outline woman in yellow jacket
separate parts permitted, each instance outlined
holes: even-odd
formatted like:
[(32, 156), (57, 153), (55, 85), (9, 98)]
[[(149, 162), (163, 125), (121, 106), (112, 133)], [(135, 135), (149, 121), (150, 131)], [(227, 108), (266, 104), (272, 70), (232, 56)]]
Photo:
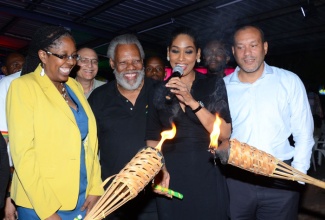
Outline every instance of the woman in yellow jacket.
[(90, 210), (103, 192), (101, 185), (100, 169), (97, 154), (97, 135), (95, 119), (86, 99), (83, 94), (82, 86), (68, 75), (80, 56), (76, 53), (75, 42), (69, 31), (61, 27), (47, 26), (37, 30), (32, 39), (26, 61), (22, 71), (22, 76), (13, 81), (9, 89), (7, 100), (7, 114), (9, 133), (10, 148), (15, 169), (11, 190), (11, 197), (15, 201), (19, 218), (24, 220), (35, 219), (63, 219), (71, 220), (80, 215), (85, 216), (86, 212)]

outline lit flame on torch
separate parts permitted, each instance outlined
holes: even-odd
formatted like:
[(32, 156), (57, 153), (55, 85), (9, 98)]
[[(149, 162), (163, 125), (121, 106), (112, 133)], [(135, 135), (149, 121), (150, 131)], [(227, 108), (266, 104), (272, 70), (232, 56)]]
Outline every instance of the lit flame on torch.
[(161, 147), (163, 143), (166, 139), (170, 139), (174, 138), (174, 137), (176, 133), (176, 127), (174, 123), (172, 123), (172, 128), (171, 130), (163, 131), (161, 134), (162, 138), (161, 139), (156, 147), (156, 150), (157, 148), (160, 152), (161, 151)]
[(218, 115), (216, 113), (216, 119), (213, 126), (213, 130), (210, 135), (210, 143), (209, 148), (212, 152), (212, 150), (216, 150), (218, 147), (218, 140), (220, 133), (220, 129), (221, 121)]

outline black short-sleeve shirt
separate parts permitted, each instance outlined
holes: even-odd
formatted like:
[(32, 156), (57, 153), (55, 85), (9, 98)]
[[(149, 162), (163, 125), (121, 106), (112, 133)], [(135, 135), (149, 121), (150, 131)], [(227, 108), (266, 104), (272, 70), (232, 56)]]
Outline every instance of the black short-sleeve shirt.
[(145, 139), (146, 123), (148, 108), (148, 101), (149, 97), (152, 92), (155, 81), (145, 78), (144, 84), (134, 106), (130, 101), (120, 94), (117, 88), (116, 81), (110, 82), (94, 90), (88, 100), (96, 118), (98, 133), (98, 137), (100, 153), (100, 158), (102, 173), (102, 178), (105, 179), (110, 176), (118, 173), (133, 157), (139, 150), (145, 146)]
[[(116, 80), (95, 89), (88, 99), (90, 105), (94, 113), (96, 119), (98, 132), (98, 138), (100, 154), (100, 161), (103, 180), (111, 176), (119, 173), (125, 166), (136, 154), (141, 148), (145, 147), (145, 138), (146, 124), (148, 109), (148, 102), (153, 93), (153, 89), (156, 81), (145, 77), (144, 84), (134, 105), (118, 92)], [(129, 219), (137, 219), (138, 215), (144, 212), (156, 212), (156, 208), (155, 195), (150, 189), (146, 188), (147, 189), (140, 193), (136, 198), (130, 201), (117, 211), (122, 213)]]

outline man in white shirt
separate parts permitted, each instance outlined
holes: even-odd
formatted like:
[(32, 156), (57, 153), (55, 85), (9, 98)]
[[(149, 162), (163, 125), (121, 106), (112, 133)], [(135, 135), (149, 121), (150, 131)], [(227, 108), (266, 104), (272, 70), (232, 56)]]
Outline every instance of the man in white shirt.
[[(22, 67), (25, 62), (25, 58), (21, 53), (13, 52), (7, 56), (5, 64), (2, 68), (2, 70), (7, 76), (0, 80), (0, 130), (7, 144), (8, 153), (9, 157), (9, 161), (11, 169), (11, 172), (13, 172), (13, 166), (12, 161), (10, 155), (8, 139), (8, 130), (6, 116), (6, 96), (10, 85), (12, 81), (20, 76)], [(5, 208), (4, 219), (9, 220), (13, 220), (17, 219), (17, 214), (15, 206), (12, 201), (10, 197), (10, 193), (7, 193), (7, 197), (5, 203)]]
[(2, 72), (7, 76), (17, 72), (21, 70), (23, 65), (25, 61), (25, 57), (21, 54), (16, 52), (12, 52), (7, 56), (4, 64), (1, 68)]
[[(14, 73), (5, 77), (0, 80), (0, 130), (7, 144), (7, 147), (9, 158), (10, 167), (13, 168), (13, 166), (11, 158), (9, 149), (8, 130), (6, 116), (6, 96), (10, 85), (12, 81), (20, 76), (21, 71)], [(9, 192), (5, 202), (5, 208), (4, 210), (5, 218), (3, 219), (14, 220), (16, 219), (17, 212), (16, 214), (16, 208), (12, 201), (10, 197), (10, 196)], [(13, 170), (10, 171), (13, 172)]]
[[(314, 143), (313, 134), (313, 120), (305, 89), (302, 82), (296, 74), (283, 69), (267, 65), (264, 61), (268, 48), (268, 44), (264, 39), (263, 31), (257, 27), (251, 26), (240, 27), (235, 33), (232, 50), (238, 66), (233, 73), (224, 78), (227, 90), (230, 110), (232, 119), (233, 132), (231, 137), (269, 153), (304, 173), (309, 169), (312, 149)], [(227, 181), (230, 195), (230, 216), (232, 220), (241, 219), (275, 219), (280, 220), (297, 219), (299, 196), (299, 184), (295, 182), (270, 178), (253, 174), (235, 167), (230, 167)], [(291, 146), (287, 138), (292, 134), (296, 146)]]

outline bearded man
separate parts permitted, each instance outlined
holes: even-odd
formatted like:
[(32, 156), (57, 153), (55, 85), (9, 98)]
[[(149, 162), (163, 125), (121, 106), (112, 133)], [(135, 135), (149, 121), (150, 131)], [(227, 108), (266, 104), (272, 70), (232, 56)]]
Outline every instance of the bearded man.
[[(147, 111), (149, 98), (155, 84), (154, 80), (145, 77), (143, 62), (145, 54), (142, 47), (136, 36), (129, 34), (118, 36), (111, 41), (108, 50), (108, 55), (110, 64), (114, 72), (116, 80), (108, 83), (94, 90), (88, 100), (94, 112), (97, 122), (100, 157), (102, 176), (103, 180), (119, 172), (133, 157), (139, 150), (145, 146), (145, 138)], [(157, 220), (156, 205), (155, 196), (149, 187), (142, 192), (140, 192), (138, 196), (107, 217), (106, 219), (113, 220), (135, 219), (142, 220)]]
[(220, 77), (220, 78), (225, 76), (225, 70), (230, 59), (230, 53), (227, 47), (226, 43), (220, 40), (212, 40), (207, 43), (203, 51), (203, 56), (205, 63), (205, 65), (208, 71), (207, 74), (208, 77), (215, 77), (213, 76)]

